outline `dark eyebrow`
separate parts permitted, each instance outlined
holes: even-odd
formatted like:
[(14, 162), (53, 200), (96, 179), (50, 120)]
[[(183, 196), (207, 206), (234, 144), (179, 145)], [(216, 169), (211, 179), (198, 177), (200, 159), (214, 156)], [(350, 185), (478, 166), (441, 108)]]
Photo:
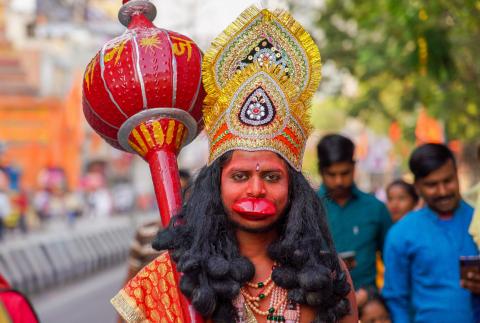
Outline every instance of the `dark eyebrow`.
[[(271, 168), (273, 169), (269, 169), (261, 170), (260, 173), (269, 173), (273, 172), (284, 173), (280, 168)], [(228, 171), (230, 172), (256, 172), (256, 170), (250, 170), (242, 168), (233, 168)]]
[(280, 173), (285, 173), (280, 169), (268, 169), (264, 170), (261, 170), (260, 173), (271, 173), (275, 172)]
[(230, 173), (235, 172), (251, 172), (251, 170), (249, 170), (242, 168), (233, 168), (229, 170)]
[(454, 176), (452, 173), (452, 175), (447, 177), (440, 180), (428, 181), (424, 181), (424, 184), (428, 186), (429, 185), (437, 185), (437, 184), (452, 180), (453, 178), (454, 180)]

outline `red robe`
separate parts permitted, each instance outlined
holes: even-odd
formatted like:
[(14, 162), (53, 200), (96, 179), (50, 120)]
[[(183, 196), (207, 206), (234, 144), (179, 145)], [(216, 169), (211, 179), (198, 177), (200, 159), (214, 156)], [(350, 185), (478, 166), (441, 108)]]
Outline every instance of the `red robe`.
[(181, 308), (178, 287), (174, 279), (169, 255), (166, 251), (144, 268), (132, 279), (126, 285), (111, 301), (115, 308), (127, 323), (141, 322), (181, 323)]

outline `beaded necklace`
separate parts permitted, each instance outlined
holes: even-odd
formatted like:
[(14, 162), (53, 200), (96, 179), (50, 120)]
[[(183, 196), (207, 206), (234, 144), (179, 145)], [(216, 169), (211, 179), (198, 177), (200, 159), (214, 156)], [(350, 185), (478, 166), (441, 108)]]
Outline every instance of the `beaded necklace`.
[[(242, 287), (239, 295), (233, 302), (237, 310), (239, 320), (238, 323), (258, 323), (255, 317), (255, 314), (266, 317), (268, 323), (273, 322), (299, 323), (300, 319), (300, 305), (287, 300), (287, 290), (276, 285), (271, 279), (271, 275), (265, 282), (251, 283), (250, 281), (247, 286), (258, 289), (261, 289), (258, 295), (254, 296), (249, 293), (246, 287)], [(260, 302), (264, 299), (271, 295), (269, 305), (267, 310), (260, 310)]]

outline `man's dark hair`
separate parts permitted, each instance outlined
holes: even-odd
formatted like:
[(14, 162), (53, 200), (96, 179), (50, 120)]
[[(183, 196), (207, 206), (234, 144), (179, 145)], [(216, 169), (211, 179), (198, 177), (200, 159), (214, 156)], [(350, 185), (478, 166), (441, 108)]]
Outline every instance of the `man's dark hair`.
[(449, 148), (443, 144), (429, 143), (420, 146), (415, 149), (412, 153), (409, 162), (409, 167), (414, 176), (416, 181), (423, 178), (427, 176), (432, 172), (438, 169), (444, 165), (451, 159), (456, 167), (455, 157)]
[[(220, 190), (222, 169), (231, 157), (232, 153), (227, 153), (208, 167), (203, 168), (196, 179), (188, 202), (165, 230), (159, 232), (152, 246), (158, 250), (168, 249), (179, 271), (183, 273), (180, 283), (180, 289), (191, 301), (196, 310), (206, 318), (212, 318), (215, 323), (229, 323), (236, 322), (238, 318), (232, 302), (239, 294), (240, 288), (254, 277), (255, 269), (251, 261), (240, 254), (233, 224), (228, 219), (222, 203)], [(319, 199), (302, 173), (288, 166), (289, 182), (289, 205), (279, 226), (279, 239), (271, 244), (268, 249), (269, 255), (278, 265), (272, 270), (272, 280), (279, 286), (288, 290), (288, 299), (292, 301), (312, 307), (316, 312), (315, 322), (336, 322), (351, 311), (347, 296), (351, 288), (340, 265), (326, 221), (325, 212)]]
[(353, 142), (348, 138), (344, 136), (337, 134), (330, 134), (323, 137), (320, 141), (317, 146), (317, 150), (318, 164), (320, 172), (329, 167), (335, 163), (344, 162), (354, 162), (354, 151), (355, 147)]
[(191, 177), (191, 176), (190, 172), (186, 169), (179, 169), (179, 177), (185, 179), (186, 181), (190, 181)]

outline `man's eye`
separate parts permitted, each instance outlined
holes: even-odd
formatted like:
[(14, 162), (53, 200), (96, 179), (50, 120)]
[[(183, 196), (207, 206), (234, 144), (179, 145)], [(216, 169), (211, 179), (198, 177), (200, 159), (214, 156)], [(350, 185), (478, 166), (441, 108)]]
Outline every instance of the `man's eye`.
[(278, 182), (281, 178), (282, 177), (278, 174), (266, 174), (264, 177), (265, 180), (269, 182)]
[(234, 181), (243, 181), (247, 179), (248, 179), (247, 175), (242, 173), (235, 173), (231, 176)]

